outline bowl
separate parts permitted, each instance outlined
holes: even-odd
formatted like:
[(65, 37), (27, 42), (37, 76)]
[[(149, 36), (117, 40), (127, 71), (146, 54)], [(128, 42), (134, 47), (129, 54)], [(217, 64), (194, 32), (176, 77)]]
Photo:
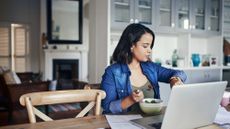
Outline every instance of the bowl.
[(143, 99), (141, 102), (139, 102), (140, 107), (143, 113), (144, 112), (146, 114), (152, 115), (156, 114), (160, 114), (161, 112), (161, 110), (163, 106), (163, 101), (160, 99), (148, 98)]

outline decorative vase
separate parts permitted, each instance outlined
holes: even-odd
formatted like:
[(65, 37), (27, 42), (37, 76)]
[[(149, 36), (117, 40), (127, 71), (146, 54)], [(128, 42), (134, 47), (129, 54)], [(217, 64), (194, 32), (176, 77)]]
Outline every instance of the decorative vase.
[(194, 67), (198, 67), (200, 63), (200, 55), (198, 54), (192, 54), (192, 59), (193, 65)]

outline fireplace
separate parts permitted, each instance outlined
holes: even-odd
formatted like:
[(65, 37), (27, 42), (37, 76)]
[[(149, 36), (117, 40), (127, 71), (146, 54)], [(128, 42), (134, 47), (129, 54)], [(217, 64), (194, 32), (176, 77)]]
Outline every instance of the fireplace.
[[(44, 65), (45, 63), (45, 68), (44, 72), (45, 72), (44, 80), (53, 80), (58, 78), (56, 77), (60, 77), (64, 79), (64, 80), (67, 78), (76, 78), (79, 80), (84, 81), (88, 81), (88, 58), (87, 51), (83, 50), (85, 49), (71, 50), (64, 50), (64, 47), (63, 50), (58, 50), (46, 49), (45, 52), (45, 60)], [(53, 72), (59, 68), (61, 70), (58, 70), (61, 74), (62, 75), (55, 73), (57, 72)], [(53, 64), (57, 61), (57, 63), (61, 64), (63, 66), (55, 65)], [(70, 87), (69, 84), (70, 83), (66, 83), (65, 87)], [(73, 71), (70, 72), (69, 68), (70, 69)], [(60, 86), (56, 88), (62, 88)], [(75, 70), (72, 69), (77, 69)], [(61, 73), (66, 73), (64, 74)]]
[(67, 89), (72, 89), (74, 88), (72, 83), (73, 79), (78, 80), (79, 76), (79, 61), (76, 59), (53, 59), (53, 80), (57, 80), (58, 81), (57, 88), (58, 90)]

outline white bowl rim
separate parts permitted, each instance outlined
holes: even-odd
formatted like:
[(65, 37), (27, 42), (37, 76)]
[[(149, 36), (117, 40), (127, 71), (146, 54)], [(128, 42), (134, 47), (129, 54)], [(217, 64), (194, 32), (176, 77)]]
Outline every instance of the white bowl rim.
[[(145, 98), (141, 100), (140, 103), (151, 104), (159, 104), (163, 103), (163, 100), (161, 99), (149, 98)], [(154, 103), (147, 103), (143, 101), (147, 100), (151, 101), (149, 100), (160, 100), (162, 102)]]

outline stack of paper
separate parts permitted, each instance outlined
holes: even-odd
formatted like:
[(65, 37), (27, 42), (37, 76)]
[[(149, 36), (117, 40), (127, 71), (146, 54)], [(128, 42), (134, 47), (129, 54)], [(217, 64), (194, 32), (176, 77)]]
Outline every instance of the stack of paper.
[(106, 115), (107, 120), (109, 124), (112, 129), (142, 129), (134, 125), (130, 122), (129, 122), (130, 120), (142, 118), (142, 116), (140, 115)]

